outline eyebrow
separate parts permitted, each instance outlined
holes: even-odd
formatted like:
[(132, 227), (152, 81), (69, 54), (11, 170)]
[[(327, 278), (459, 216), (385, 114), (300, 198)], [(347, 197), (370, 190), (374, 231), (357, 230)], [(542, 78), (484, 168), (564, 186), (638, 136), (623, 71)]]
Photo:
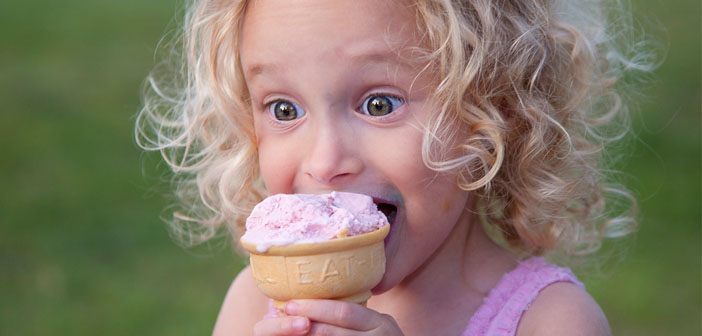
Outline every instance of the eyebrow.
[(371, 51), (364, 53), (360, 53), (349, 57), (350, 60), (355, 63), (380, 63), (393, 61), (393, 63), (400, 57), (395, 53), (390, 50), (383, 50), (381, 51)]
[(250, 79), (267, 72), (276, 72), (280, 68), (277, 64), (273, 63), (256, 63), (252, 65), (247, 67), (244, 71), (246, 77)]
[[(402, 57), (392, 50), (388, 49), (381, 50), (370, 50), (367, 52), (363, 52), (348, 56), (349, 62), (351, 64), (397, 64), (402, 68), (413, 69), (415, 68), (412, 61), (406, 57)], [(281, 71), (281, 66), (276, 63), (267, 63), (255, 63), (247, 67), (244, 70), (245, 75), (250, 80), (262, 74), (269, 73), (275, 73)]]

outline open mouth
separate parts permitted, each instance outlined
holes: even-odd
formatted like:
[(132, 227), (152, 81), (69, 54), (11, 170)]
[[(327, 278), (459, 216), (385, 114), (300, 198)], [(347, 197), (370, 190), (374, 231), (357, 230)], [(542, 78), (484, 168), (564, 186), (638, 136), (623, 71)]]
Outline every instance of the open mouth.
[(383, 212), (387, 218), (390, 225), (392, 226), (394, 223), (397, 212), (397, 207), (394, 205), (389, 203), (385, 203), (381, 201), (382, 202), (376, 202), (376, 205), (379, 211)]

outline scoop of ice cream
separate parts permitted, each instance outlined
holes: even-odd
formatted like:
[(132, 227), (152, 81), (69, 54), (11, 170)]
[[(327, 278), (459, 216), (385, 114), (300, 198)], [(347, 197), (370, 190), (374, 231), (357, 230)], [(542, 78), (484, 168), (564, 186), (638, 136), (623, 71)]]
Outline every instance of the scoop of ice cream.
[(277, 246), (300, 243), (309, 243), (325, 241), (346, 236), (353, 236), (374, 231), (382, 227), (388, 223), (386, 216), (378, 210), (371, 197), (360, 194), (340, 192), (333, 192), (329, 194), (314, 195), (304, 194), (278, 194), (267, 198), (255, 206), (246, 222), (246, 231), (241, 240), (255, 244), (258, 251), (264, 252), (272, 246)]

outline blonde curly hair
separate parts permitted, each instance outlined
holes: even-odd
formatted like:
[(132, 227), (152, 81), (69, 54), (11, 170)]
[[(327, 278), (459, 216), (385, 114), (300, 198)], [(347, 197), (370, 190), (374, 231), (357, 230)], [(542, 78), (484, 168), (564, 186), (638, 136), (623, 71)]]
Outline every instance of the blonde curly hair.
[[(434, 94), (442, 104), (430, 124), (426, 125), (422, 150), (425, 165), (438, 172), (457, 172), (459, 186), (474, 193), (476, 201), (473, 207), (497, 240), (518, 251), (536, 255), (555, 250), (569, 255), (596, 252), (605, 237), (619, 237), (635, 230), (634, 200), (624, 188), (610, 185), (605, 174), (604, 146), (622, 137), (628, 128), (626, 107), (616, 89), (624, 69), (647, 70), (646, 63), (638, 52), (620, 53), (618, 35), (612, 34), (613, 27), (621, 31), (627, 26), (608, 27), (606, 18), (621, 17), (621, 3), (592, 0), (470, 0), (408, 0), (416, 11), (418, 28), (429, 48), (422, 53), (428, 64), (441, 77)], [(145, 150), (158, 150), (174, 172), (181, 209), (170, 219), (175, 236), (188, 247), (212, 239), (225, 225), (235, 239), (243, 233), (243, 224), (252, 207), (266, 195), (259, 171), (248, 92), (241, 69), (238, 50), (240, 25), (248, 2), (244, 0), (203, 0), (193, 2), (186, 11), (184, 24), (173, 47), (176, 65), (165, 63), (148, 77), (143, 107), (136, 120), (136, 142)]]

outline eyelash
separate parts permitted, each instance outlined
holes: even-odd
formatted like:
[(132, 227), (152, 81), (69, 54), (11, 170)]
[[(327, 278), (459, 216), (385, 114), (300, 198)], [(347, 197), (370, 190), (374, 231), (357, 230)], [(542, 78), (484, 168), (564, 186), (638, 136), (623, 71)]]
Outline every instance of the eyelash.
[[(364, 116), (375, 119), (385, 119), (391, 117), (397, 109), (403, 106), (406, 102), (403, 98), (397, 95), (388, 93), (377, 92), (366, 95), (361, 104), (357, 109), (357, 112)], [(299, 105), (287, 99), (275, 99), (271, 101), (263, 104), (263, 108), (269, 115), (274, 123), (281, 124), (287, 124), (295, 121), (306, 115), (306, 111)], [(379, 116), (375, 116), (368, 113), (367, 106), (370, 99), (376, 97), (389, 98), (393, 110), (384, 115)], [(286, 120), (288, 121), (278, 119), (273, 108), (279, 103), (288, 103), (294, 106), (297, 110), (302, 112), (301, 115), (291, 120)]]
[[(288, 123), (299, 119), (303, 117), (306, 113), (305, 109), (304, 109), (297, 104), (285, 99), (277, 99), (265, 104), (264, 103), (264, 108), (268, 111), (269, 115), (277, 122), (282, 123)], [(284, 103), (290, 104), (294, 108), (296, 113), (294, 119), (286, 120), (279, 119), (276, 113), (277, 111), (275, 110), (278, 105)]]
[[(376, 119), (387, 118), (391, 115), (398, 109), (406, 103), (406, 102), (403, 98), (393, 94), (377, 92), (376, 93), (372, 93), (366, 96), (358, 109), (361, 114), (371, 117)], [(384, 115), (380, 116), (371, 115), (368, 110), (368, 104), (373, 97), (388, 98), (392, 107), (391, 111)]]

